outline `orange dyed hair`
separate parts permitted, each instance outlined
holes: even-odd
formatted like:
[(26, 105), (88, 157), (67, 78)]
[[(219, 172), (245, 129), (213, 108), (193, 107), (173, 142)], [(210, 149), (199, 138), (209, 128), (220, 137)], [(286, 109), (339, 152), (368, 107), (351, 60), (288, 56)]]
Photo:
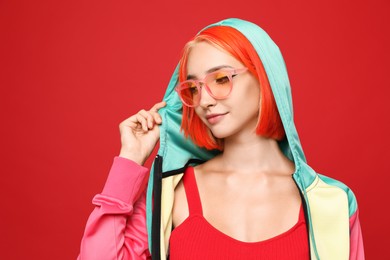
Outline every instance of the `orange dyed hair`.
[[(252, 74), (258, 79), (260, 87), (260, 109), (259, 118), (256, 129), (256, 134), (266, 137), (281, 140), (285, 137), (285, 133), (272, 91), (263, 65), (255, 49), (246, 37), (240, 32), (232, 27), (224, 26), (213, 26), (201, 32), (185, 45), (179, 67), (179, 82), (186, 80), (187, 74), (186, 70), (188, 55), (193, 44), (198, 42), (205, 41), (224, 50), (246, 66)], [(183, 105), (183, 113), (181, 129), (184, 133), (185, 137), (190, 137), (195, 144), (210, 150), (214, 149), (223, 150), (223, 141), (214, 137), (208, 128), (197, 115), (194, 109)]]

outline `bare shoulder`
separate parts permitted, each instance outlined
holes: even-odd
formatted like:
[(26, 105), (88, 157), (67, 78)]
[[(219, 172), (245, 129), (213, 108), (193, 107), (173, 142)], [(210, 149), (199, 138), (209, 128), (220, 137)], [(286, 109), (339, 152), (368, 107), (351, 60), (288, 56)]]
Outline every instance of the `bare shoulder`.
[(210, 173), (221, 172), (222, 170), (223, 163), (221, 161), (220, 156), (217, 156), (205, 162), (194, 167), (195, 171), (195, 173), (198, 175), (203, 175), (201, 176), (205, 175), (201, 173)]

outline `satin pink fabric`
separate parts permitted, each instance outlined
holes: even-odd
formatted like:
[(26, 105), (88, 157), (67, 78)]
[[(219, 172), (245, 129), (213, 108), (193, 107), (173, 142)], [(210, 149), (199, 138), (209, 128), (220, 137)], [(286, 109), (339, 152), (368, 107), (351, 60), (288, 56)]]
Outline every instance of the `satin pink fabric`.
[(365, 260), (364, 251), (362, 233), (359, 219), (358, 215), (359, 211), (357, 210), (350, 218), (350, 260)]
[(146, 199), (146, 187), (148, 179), (148, 169), (139, 165), (132, 161), (121, 157), (115, 157), (107, 180), (102, 193), (95, 196), (91, 202), (96, 206), (88, 219), (83, 237), (81, 243), (80, 253), (77, 259), (82, 260), (137, 259), (142, 260), (151, 258), (148, 248), (145, 205)]

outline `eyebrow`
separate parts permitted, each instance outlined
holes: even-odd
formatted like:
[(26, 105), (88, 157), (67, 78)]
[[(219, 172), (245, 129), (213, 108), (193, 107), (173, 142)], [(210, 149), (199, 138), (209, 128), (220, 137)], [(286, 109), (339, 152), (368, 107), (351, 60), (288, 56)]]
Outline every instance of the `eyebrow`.
[[(229, 65), (221, 65), (219, 66), (213, 67), (207, 70), (206, 73), (207, 74), (217, 71), (224, 68), (233, 68), (231, 69), (235, 68)], [(186, 78), (188, 80), (196, 79), (198, 78), (194, 75), (188, 74)]]

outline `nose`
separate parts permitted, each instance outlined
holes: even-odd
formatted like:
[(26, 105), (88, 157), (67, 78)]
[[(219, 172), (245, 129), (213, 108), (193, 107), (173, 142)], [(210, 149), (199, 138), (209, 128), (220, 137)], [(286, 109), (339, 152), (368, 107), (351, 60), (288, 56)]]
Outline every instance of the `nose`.
[(199, 106), (200, 106), (203, 108), (207, 108), (211, 106), (215, 106), (216, 102), (216, 100), (211, 96), (207, 90), (207, 88), (205, 84), (201, 84), (201, 93), (199, 102)]

